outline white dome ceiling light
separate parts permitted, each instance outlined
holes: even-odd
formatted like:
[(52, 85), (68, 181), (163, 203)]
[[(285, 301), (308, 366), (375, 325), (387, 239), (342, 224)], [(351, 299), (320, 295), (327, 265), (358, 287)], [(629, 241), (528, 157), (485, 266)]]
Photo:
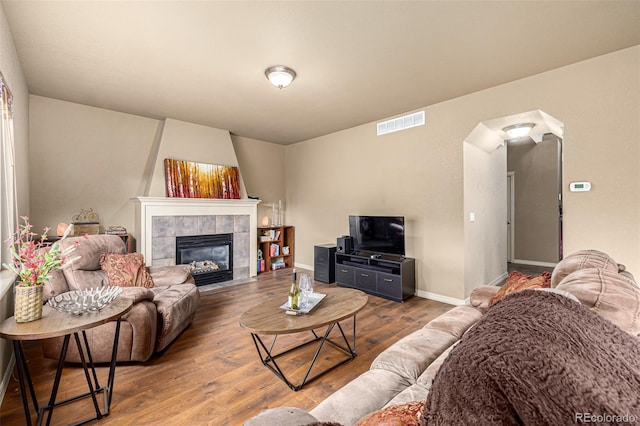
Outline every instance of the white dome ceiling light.
[(508, 136), (515, 139), (516, 138), (527, 136), (535, 125), (534, 123), (519, 123), (503, 128), (503, 131), (507, 133)]
[(290, 85), (292, 81), (296, 78), (296, 72), (292, 69), (288, 67), (281, 65), (271, 66), (265, 70), (265, 74), (271, 84), (280, 89), (284, 88)]

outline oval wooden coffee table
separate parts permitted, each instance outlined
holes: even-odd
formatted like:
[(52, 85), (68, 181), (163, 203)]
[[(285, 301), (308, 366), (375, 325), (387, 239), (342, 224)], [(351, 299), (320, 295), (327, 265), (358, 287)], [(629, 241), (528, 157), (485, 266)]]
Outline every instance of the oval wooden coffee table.
[[(323, 287), (319, 292), (327, 295), (309, 314), (291, 316), (286, 314), (280, 307), (286, 300), (286, 296), (261, 303), (250, 308), (240, 317), (240, 325), (250, 332), (261, 362), (294, 391), (301, 389), (306, 384), (326, 373), (356, 357), (356, 314), (366, 305), (368, 298), (366, 294), (358, 290), (333, 287)], [(318, 342), (318, 347), (302, 381), (297, 385), (293, 384), (285, 375), (276, 361), (277, 358), (314, 342)], [(329, 344), (346, 354), (347, 358), (343, 359), (311, 377), (310, 373), (325, 343)], [(273, 353), (277, 337), (281, 335), (304, 332), (311, 331), (313, 338), (299, 345), (276, 354)], [(352, 344), (350, 344), (339, 322), (353, 317), (353, 327)], [(331, 332), (336, 326), (342, 339), (339, 343), (329, 338)], [(259, 336), (262, 335), (274, 336), (273, 341), (268, 347)], [(317, 334), (315, 330), (326, 327), (324, 335)]]

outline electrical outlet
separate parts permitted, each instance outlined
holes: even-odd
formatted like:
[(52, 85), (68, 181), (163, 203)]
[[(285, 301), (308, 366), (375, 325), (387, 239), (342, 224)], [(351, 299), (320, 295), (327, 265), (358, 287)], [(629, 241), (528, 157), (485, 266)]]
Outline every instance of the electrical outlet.
[(476, 219), (475, 212), (470, 212), (469, 217), (469, 221), (471, 222), (475, 222)]

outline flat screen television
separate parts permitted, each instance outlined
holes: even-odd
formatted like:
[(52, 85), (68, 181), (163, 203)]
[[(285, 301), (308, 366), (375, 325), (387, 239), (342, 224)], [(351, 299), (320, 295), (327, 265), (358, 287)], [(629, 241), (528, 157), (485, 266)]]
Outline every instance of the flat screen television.
[(349, 232), (353, 240), (355, 251), (362, 251), (403, 256), (405, 255), (405, 237), (404, 216), (359, 216), (351, 215), (349, 218)]

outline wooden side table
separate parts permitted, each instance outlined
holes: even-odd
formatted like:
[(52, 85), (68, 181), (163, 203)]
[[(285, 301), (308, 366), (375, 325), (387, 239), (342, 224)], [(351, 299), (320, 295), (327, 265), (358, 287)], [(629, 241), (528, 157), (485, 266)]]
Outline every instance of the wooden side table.
[[(12, 341), (18, 373), (21, 394), (27, 425), (31, 425), (31, 414), (27, 394), (28, 388), (34, 409), (37, 414), (37, 424), (41, 425), (45, 412), (48, 412), (46, 424), (50, 425), (53, 409), (57, 406), (91, 396), (97, 416), (82, 421), (76, 424), (81, 424), (107, 416), (109, 412), (112, 396), (115, 372), (121, 317), (131, 309), (133, 302), (129, 299), (119, 297), (101, 311), (79, 315), (75, 315), (59, 312), (47, 305), (44, 306), (42, 319), (26, 323), (16, 323), (14, 317), (9, 318), (0, 324), (0, 337)], [(64, 336), (62, 348), (49, 401), (46, 406), (39, 407), (21, 341), (46, 339)], [(105, 387), (99, 385), (85, 330), (110, 322), (116, 320), (116, 327), (107, 384)], [(60, 381), (70, 339), (72, 334), (77, 345), (89, 390), (88, 392), (57, 402), (56, 397)], [(104, 399), (104, 411), (101, 411), (97, 399), (98, 393), (103, 393)], [(80, 337), (82, 333), (82, 342)]]

